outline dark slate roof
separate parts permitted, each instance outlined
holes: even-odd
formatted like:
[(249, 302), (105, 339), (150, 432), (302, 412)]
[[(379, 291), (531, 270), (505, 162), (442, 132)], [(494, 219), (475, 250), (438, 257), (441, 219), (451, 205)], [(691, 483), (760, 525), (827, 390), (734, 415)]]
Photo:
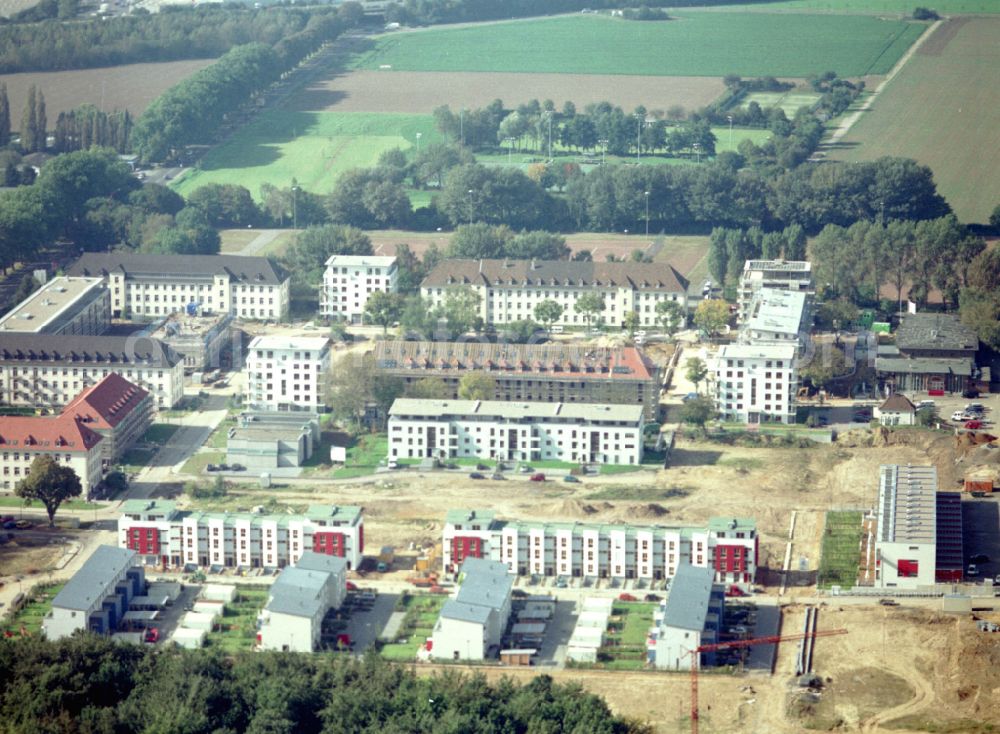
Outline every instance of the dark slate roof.
[(52, 335), (28, 333), (0, 333), (0, 363), (17, 363), (96, 364), (129, 364), (148, 367), (174, 367), (181, 359), (175, 352), (162, 342), (147, 336), (116, 336)]
[(509, 601), (514, 580), (506, 565), (500, 562), (476, 558), (466, 558), (460, 568), (462, 576), (461, 585), (456, 596), (456, 602), (491, 608), (498, 611)]
[(131, 566), (136, 555), (135, 551), (101, 544), (59, 592), (53, 600), (53, 607), (81, 611), (87, 611), (107, 593), (109, 584), (113, 578)]
[(461, 602), (456, 600), (450, 599), (443, 606), (440, 613), (440, 617), (481, 624), (485, 624), (489, 618), (491, 611), (490, 607), (474, 604)]
[(705, 627), (715, 574), (714, 569), (681, 564), (672, 580), (664, 611), (664, 625), (672, 627), (697, 631), (702, 631)]
[(954, 357), (950, 358), (913, 358), (909, 359), (900, 357), (876, 357), (876, 371), (880, 373), (919, 374), (953, 374), (961, 376), (971, 376), (973, 369), (973, 362), (971, 358)]
[(664, 263), (550, 261), (449, 259), (441, 261), (425, 278), (420, 287), (443, 287), (467, 284), (490, 286), (496, 285), (576, 287), (603, 287), (624, 286), (643, 289), (685, 292), (689, 282), (671, 265)]
[(918, 313), (904, 315), (896, 335), (896, 343), (901, 351), (941, 350), (961, 350), (973, 352), (977, 350), (979, 345), (978, 338), (973, 330), (961, 323), (957, 315), (936, 313)]
[(915, 406), (906, 396), (899, 393), (895, 393), (888, 398), (879, 406), (879, 410), (883, 412), (890, 411), (911, 413), (915, 411)]
[(318, 553), (314, 551), (304, 551), (296, 563), (294, 567), (310, 571), (316, 571), (334, 574), (338, 574), (342, 572), (346, 572), (347, 562), (345, 558)]
[(266, 285), (278, 285), (287, 279), (287, 274), (265, 257), (230, 255), (168, 255), (133, 253), (86, 253), (67, 269), (68, 274), (76, 276), (107, 277), (110, 272), (123, 272), (134, 277), (154, 277), (163, 279), (173, 275), (184, 278), (199, 277), (211, 277), (217, 274), (226, 273), (235, 280), (242, 283)]

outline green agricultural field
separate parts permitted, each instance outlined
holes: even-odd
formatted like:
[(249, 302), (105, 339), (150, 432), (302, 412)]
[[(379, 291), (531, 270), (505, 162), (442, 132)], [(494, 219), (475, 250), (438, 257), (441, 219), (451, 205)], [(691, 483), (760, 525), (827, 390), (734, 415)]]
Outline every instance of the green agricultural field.
[(744, 109), (752, 102), (756, 102), (763, 109), (779, 107), (785, 112), (786, 117), (792, 119), (800, 107), (810, 107), (818, 102), (821, 95), (807, 92), (797, 92), (793, 90), (786, 92), (756, 92), (748, 94), (741, 102), (740, 107)]
[(1000, 17), (953, 21), (943, 26), (931, 36), (875, 101), (871, 110), (863, 114), (830, 157), (841, 160), (870, 160), (885, 156), (911, 157), (931, 168), (939, 190), (963, 222), (984, 223), (1000, 199), (1000, 178), (995, 174), (1000, 168), (1000, 86), (997, 82), (997, 71), (1000, 67)]
[(829, 588), (832, 584), (850, 588), (856, 584), (858, 569), (860, 562), (860, 544), (862, 529), (862, 513), (853, 511), (826, 512), (826, 519), (821, 547), (821, 556), (817, 581), (818, 588)]
[(722, 76), (726, 75), (802, 77), (832, 70), (844, 77), (886, 73), (927, 26), (923, 24), (861, 15), (830, 16), (795, 13), (695, 12), (681, 11), (669, 22), (631, 22), (600, 15), (574, 15), (536, 20), (397, 33), (378, 37), (374, 49), (355, 60), (355, 68), (413, 71), (442, 71), (652, 75), (657, 76)]
[(787, 11), (806, 12), (815, 11), (831, 13), (870, 14), (897, 13), (901, 15), (909, 16), (915, 7), (920, 6), (932, 8), (941, 14), (951, 15), (960, 14), (985, 14), (1000, 13), (1000, 4), (995, 0), (931, 0), (927, 2), (919, 2), (915, 0), (776, 0), (778, 1), (747, 6), (743, 5), (720, 6), (716, 9), (723, 11), (741, 10), (764, 12)]
[(279, 187), (288, 187), (294, 178), (303, 189), (316, 193), (327, 193), (333, 189), (336, 180), (347, 169), (372, 166), (382, 152), (396, 148), (407, 149), (415, 146), (420, 132), (422, 144), (441, 139), (431, 116), (389, 113), (336, 113), (275, 110), (263, 114), (254, 122), (238, 131), (224, 144), (210, 151), (197, 167), (175, 182), (173, 188), (184, 196), (206, 183), (232, 183), (244, 186), (260, 201), (260, 184), (269, 183)]

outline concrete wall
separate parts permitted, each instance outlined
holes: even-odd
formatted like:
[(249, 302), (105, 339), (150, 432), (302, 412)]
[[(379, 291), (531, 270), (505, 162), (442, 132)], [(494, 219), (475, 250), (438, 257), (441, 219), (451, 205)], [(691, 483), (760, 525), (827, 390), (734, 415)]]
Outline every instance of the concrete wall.
[(483, 660), (487, 646), (487, 631), (486, 626), (476, 623), (441, 617), (436, 624), (433, 634), (432, 657), (439, 659), (452, 660)]

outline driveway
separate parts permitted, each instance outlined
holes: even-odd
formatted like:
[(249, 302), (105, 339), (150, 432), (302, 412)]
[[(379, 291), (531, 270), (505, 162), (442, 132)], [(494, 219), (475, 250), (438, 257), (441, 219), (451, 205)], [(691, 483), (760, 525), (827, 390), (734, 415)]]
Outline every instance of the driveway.
[(364, 611), (352, 610), (345, 631), (354, 643), (353, 654), (361, 657), (365, 651), (372, 646), (381, 633), (393, 612), (399, 595), (394, 593), (380, 593), (375, 599), (370, 610)]
[(543, 642), (536, 659), (536, 664), (542, 666), (551, 666), (564, 667), (568, 642), (575, 627), (578, 616), (576, 612), (576, 602), (568, 600), (557, 600), (553, 616), (548, 622), (544, 635)]

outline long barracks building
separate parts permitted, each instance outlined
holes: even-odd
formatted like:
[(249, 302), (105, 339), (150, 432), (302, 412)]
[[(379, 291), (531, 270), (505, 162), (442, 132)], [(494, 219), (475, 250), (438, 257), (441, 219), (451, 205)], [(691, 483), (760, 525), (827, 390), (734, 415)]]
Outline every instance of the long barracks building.
[(443, 562), (445, 572), (455, 572), (466, 557), (485, 558), (505, 563), (511, 573), (521, 575), (660, 580), (672, 578), (680, 567), (687, 565), (714, 569), (716, 582), (743, 585), (753, 584), (757, 568), (759, 540), (754, 520), (744, 518), (711, 518), (706, 527), (696, 527), (501, 520), (491, 511), (453, 510), (447, 514), (443, 535)]

